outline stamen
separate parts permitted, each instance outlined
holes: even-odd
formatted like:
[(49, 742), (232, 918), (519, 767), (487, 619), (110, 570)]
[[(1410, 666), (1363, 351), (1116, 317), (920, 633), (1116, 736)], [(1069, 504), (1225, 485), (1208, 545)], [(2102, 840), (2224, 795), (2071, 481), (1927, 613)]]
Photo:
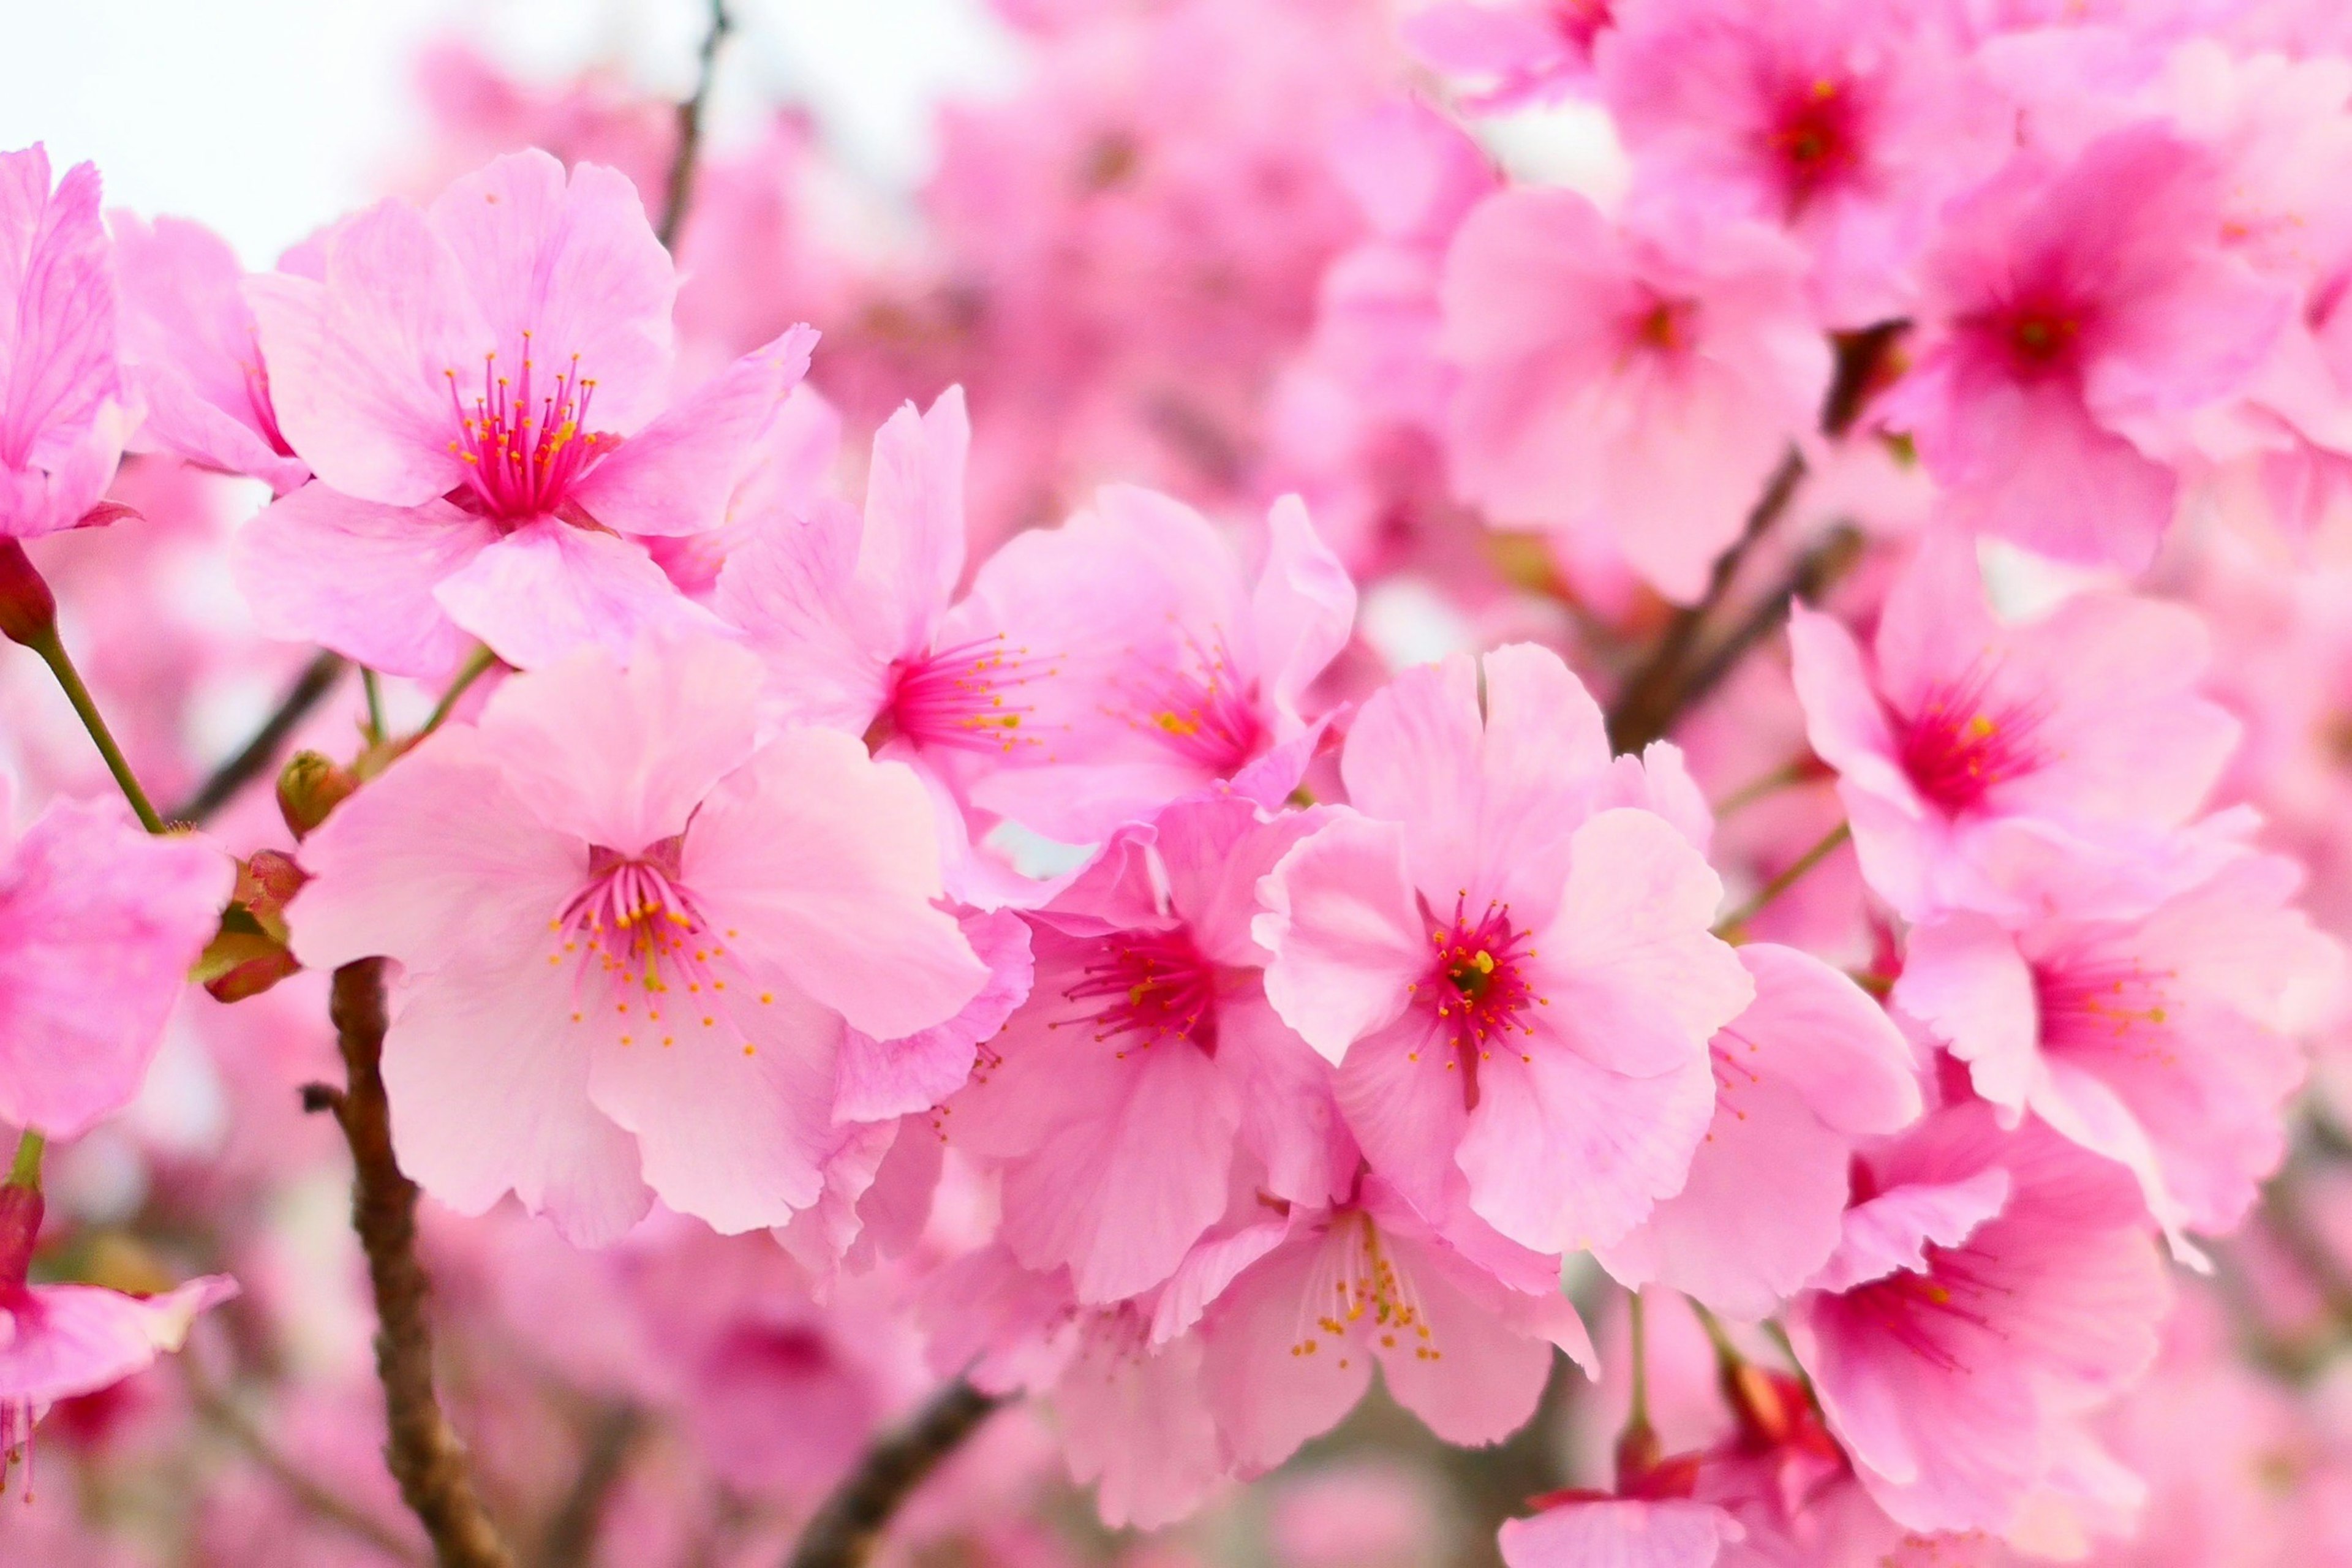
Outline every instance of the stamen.
[(577, 353), (547, 387), (538, 387), (530, 331), (523, 331), (519, 381), (499, 374), (497, 351), (485, 354), (481, 390), (469, 411), (461, 396), (456, 369), (445, 370), (459, 432), (448, 447), (464, 464), (464, 489), (488, 516), (515, 521), (554, 511), (586, 471), (618, 446), (618, 437), (585, 428), (595, 382), (582, 375)]

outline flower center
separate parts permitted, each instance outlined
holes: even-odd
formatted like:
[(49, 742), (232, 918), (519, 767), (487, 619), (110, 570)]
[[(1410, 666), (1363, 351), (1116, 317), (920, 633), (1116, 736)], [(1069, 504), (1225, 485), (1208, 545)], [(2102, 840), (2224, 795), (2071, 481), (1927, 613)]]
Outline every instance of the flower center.
[(2085, 311), (2062, 299), (2045, 299), (2019, 303), (1995, 314), (1986, 323), (1995, 339), (2003, 344), (2016, 372), (2028, 377), (2062, 371), (2073, 364), (2085, 323)]
[(1921, 795), (1948, 813), (1957, 814), (1973, 807), (1998, 784), (2035, 771), (2043, 760), (2034, 740), (2042, 715), (2030, 707), (1990, 700), (1990, 669), (1979, 666), (1957, 679), (1932, 689), (1917, 713), (1897, 722), (1902, 766)]
[(1697, 309), (1696, 301), (1655, 299), (1631, 322), (1631, 337), (1633, 347), (1665, 354), (1678, 354), (1689, 348), (1695, 340)]
[(2169, 1026), (2173, 1006), (2165, 984), (2177, 978), (2177, 971), (2150, 971), (2137, 961), (2084, 956), (2038, 963), (2032, 972), (2043, 1048), (2079, 1055), (2097, 1053), (2158, 1066), (2172, 1066), (2179, 1058)]
[(1967, 1254), (1930, 1244), (1923, 1250), (1927, 1266), (1926, 1272), (1899, 1271), (1855, 1289), (1845, 1297), (1849, 1310), (1870, 1321), (1881, 1332), (1939, 1371), (1953, 1373), (1965, 1371), (1971, 1359), (1955, 1341), (1979, 1332), (1999, 1333), (1987, 1309), (1989, 1297), (2002, 1293), (2002, 1289), (1977, 1275)]
[[(674, 1047), (680, 1029), (695, 1029), (756, 1054), (723, 1004), (730, 976), (742, 973), (680, 878), (682, 836), (673, 836), (632, 857), (598, 846), (590, 849), (591, 881), (550, 924), (558, 944), (549, 962), (575, 963), (572, 1022), (583, 1023), (598, 1009), (609, 1011), (620, 1024), (619, 1044), (626, 1047), (643, 1041)], [(772, 1005), (773, 994), (761, 992), (758, 1003)]]
[(1219, 776), (1231, 773), (1254, 758), (1265, 736), (1250, 691), (1233, 672), (1230, 652), (1220, 629), (1208, 646), (1187, 628), (1176, 663), (1149, 671), (1142, 680), (1122, 687), (1122, 707), (1115, 710), (1129, 724), (1180, 756)]
[(1299, 1309), (1297, 1334), (1289, 1352), (1295, 1359), (1334, 1354), (1341, 1370), (1349, 1367), (1350, 1351), (1392, 1351), (1410, 1346), (1416, 1361), (1435, 1363), (1443, 1356), (1412, 1283), (1383, 1244), (1371, 1215), (1357, 1211), (1336, 1219), (1320, 1249)]
[(568, 368), (548, 380), (535, 367), (529, 331), (524, 331), (519, 377), (502, 374), (495, 349), (485, 355), (481, 386), (469, 409), (460, 391), (457, 370), (445, 370), (460, 433), (448, 447), (465, 465), (465, 484), (451, 499), (499, 520), (519, 521), (557, 510), (572, 485), (620, 443), (618, 437), (584, 428), (596, 383), (581, 375), (578, 356), (572, 354)]
[(1034, 718), (1034, 705), (1018, 700), (1021, 691), (1031, 680), (1052, 677), (1058, 669), (1023, 648), (1006, 648), (1002, 634), (941, 647), (920, 658), (901, 660), (893, 665), (889, 695), (879, 728), (887, 726), (921, 746), (1010, 754), (1019, 747), (1043, 744), (1039, 736), (1024, 729)]
[(1768, 137), (1769, 147), (1778, 155), (1791, 210), (1799, 209), (1815, 194), (1851, 171), (1857, 163), (1853, 101), (1838, 82), (1823, 77), (1805, 84), (1781, 105), (1777, 125)]
[(1465, 1105), (1476, 1105), (1478, 1063), (1487, 1058), (1495, 1042), (1513, 1035), (1533, 1036), (1529, 1010), (1549, 1003), (1532, 990), (1525, 967), (1537, 952), (1510, 923), (1507, 905), (1491, 904), (1474, 921), (1466, 911), (1466, 893), (1459, 894), (1451, 922), (1432, 925), (1433, 959), (1424, 977), (1411, 987), (1427, 1019), (1428, 1041), (1407, 1056), (1416, 1063), (1434, 1041), (1445, 1071), (1463, 1070)]
[(1128, 1048), (1146, 1049), (1164, 1038), (1186, 1039), (1212, 1056), (1217, 1047), (1215, 970), (1197, 951), (1187, 930), (1171, 931), (1122, 932), (1104, 940), (1079, 980), (1064, 990), (1066, 998), (1075, 1003), (1099, 1003), (1083, 1020), (1093, 1026), (1097, 1041), (1122, 1040), (1121, 1058)]

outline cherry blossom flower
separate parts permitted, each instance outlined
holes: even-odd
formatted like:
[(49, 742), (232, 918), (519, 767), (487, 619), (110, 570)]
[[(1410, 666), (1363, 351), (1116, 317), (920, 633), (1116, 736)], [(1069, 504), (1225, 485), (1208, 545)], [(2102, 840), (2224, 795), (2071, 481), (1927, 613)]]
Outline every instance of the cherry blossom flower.
[(1680, 1185), (1714, 1110), (1708, 1039), (1751, 1001), (1755, 985), (1730, 949), (1709, 933), (1721, 883), (1678, 828), (1645, 805), (1654, 790), (1688, 785), (1670, 748), (1644, 763), (1611, 759), (1598, 708), (1555, 655), (1529, 646), (1407, 671), (1365, 706), (1348, 740), (1341, 769), (1354, 809), (1301, 842), (1269, 878), (1257, 938), (1274, 955), (1265, 988), (1277, 1014), (1339, 1068), (1339, 1098), (1350, 1129), (1376, 1169), (1426, 1216), (1445, 1214), (1454, 1184), (1465, 1182), (1468, 1207), (1510, 1240), (1546, 1252), (1615, 1241)]
[(310, 880), (289, 908), (296, 952), (320, 968), (382, 953), (402, 965), (383, 1063), (404, 1168), (453, 1208), (478, 1214), (509, 1190), (583, 1244), (612, 1240), (642, 1215), (653, 1193), (725, 1232), (783, 1223), (820, 1196), (820, 1161), (832, 1150), (835, 1059), (845, 1025), (890, 1040), (953, 1018), (989, 979), (952, 918), (932, 906), (941, 890), (930, 807), (917, 780), (835, 731), (789, 729), (761, 745), (755, 720), (760, 667), (748, 653), (709, 640), (643, 651), (625, 667), (594, 648), (499, 689), (476, 728), (444, 729), (341, 807), (302, 847)]
[(239, 534), (238, 577), (266, 632), (321, 642), (386, 672), (433, 676), (455, 666), (472, 635), (520, 667), (543, 664), (588, 641), (625, 653), (639, 634), (709, 624), (626, 535), (682, 536), (714, 527), (760, 437), (804, 369), (814, 334), (797, 327), (678, 400), (669, 396), (675, 275), (625, 177), (593, 163), (566, 174), (551, 156), (509, 155), (456, 183), (425, 210), (390, 201), (340, 224), (325, 237), (319, 278), (270, 274), (248, 279), (278, 428), (318, 481), (280, 500)]

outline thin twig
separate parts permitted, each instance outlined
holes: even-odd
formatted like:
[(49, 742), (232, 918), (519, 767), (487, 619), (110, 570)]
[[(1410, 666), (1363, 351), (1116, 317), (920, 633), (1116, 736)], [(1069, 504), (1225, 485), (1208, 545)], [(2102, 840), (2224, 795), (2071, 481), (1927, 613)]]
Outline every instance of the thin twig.
[(498, 658), (487, 646), (479, 647), (468, 657), (440, 698), (426, 721), (411, 740), (411, 744), (436, 731), (453, 712), (460, 698), (479, 678), (499, 663)]
[(1711, 694), (1754, 647), (1777, 630), (1789, 616), (1792, 604), (1815, 600), (1862, 557), (1863, 538), (1854, 528), (1842, 525), (1832, 530), (1797, 559), (1784, 577), (1756, 602), (1746, 617), (1687, 673), (1679, 694), (1679, 711), (1689, 711)]
[(710, 20), (699, 50), (698, 80), (692, 93), (677, 108), (677, 141), (667, 181), (665, 210), (657, 235), (664, 247), (674, 253), (691, 196), (708, 100), (713, 84), (718, 50), (733, 26), (725, 0), (710, 0)]
[(257, 729), (247, 743), (207, 778), (171, 816), (173, 820), (199, 826), (232, 800), (244, 786), (268, 770), (290, 735), (333, 689), (347, 666), (341, 656), (322, 649), (303, 669), (268, 719)]
[(139, 820), (151, 834), (163, 833), (164, 825), (135, 775), (65, 648), (54, 626), (26, 643), (48, 667)]
[(536, 1560), (545, 1568), (572, 1568), (589, 1560), (606, 1503), (625, 1472), (628, 1458), (646, 1428), (643, 1414), (632, 1405), (617, 1404), (602, 1408), (592, 1422), (577, 1475), (541, 1531)]
[(1713, 928), (1718, 936), (1737, 938), (1756, 917), (1852, 837), (1851, 825), (1843, 822), (1769, 881), (1752, 898)]
[(198, 1415), (232, 1441), (296, 1501), (327, 1522), (398, 1562), (421, 1565), (427, 1561), (414, 1544), (362, 1506), (339, 1496), (281, 1453), (257, 1425), (238, 1405), (195, 1370), (191, 1358), (182, 1358), (193, 1405)]
[(914, 1489), (1003, 1403), (960, 1378), (935, 1395), (910, 1425), (868, 1449), (856, 1468), (824, 1502), (803, 1534), (787, 1568), (861, 1568), (869, 1561), (889, 1521)]
[(381, 1053), (387, 1025), (382, 959), (369, 959), (341, 966), (333, 975), (331, 1013), (347, 1074), (346, 1092), (332, 1107), (354, 1161), (353, 1224), (366, 1257), (379, 1324), (375, 1343), (377, 1372), (385, 1390), (388, 1431), (387, 1463), (404, 1500), (426, 1530), (442, 1568), (513, 1568), (513, 1559), (474, 1490), (467, 1451), (440, 1409), (434, 1388), (432, 1331), (426, 1309), (431, 1285), (415, 1249), (417, 1187), (400, 1171), (393, 1150), (388, 1103), (381, 1073)]

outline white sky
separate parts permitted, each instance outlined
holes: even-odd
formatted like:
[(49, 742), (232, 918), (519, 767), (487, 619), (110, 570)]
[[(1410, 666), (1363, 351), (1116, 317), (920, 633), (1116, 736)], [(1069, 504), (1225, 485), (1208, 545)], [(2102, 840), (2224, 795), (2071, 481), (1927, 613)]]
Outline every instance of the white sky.
[[(422, 44), (452, 34), (474, 40), (526, 78), (552, 81), (592, 63), (621, 64), (634, 79), (670, 95), (690, 87), (707, 0), (0, 0), (10, 45), (0, 56), (0, 149), (45, 141), (57, 165), (95, 158), (106, 181), (108, 205), (198, 217), (228, 237), (249, 265), (262, 264), (314, 226), (375, 196), (375, 174), (394, 163), (402, 139), (419, 127), (410, 68)], [(723, 60), (712, 132), (720, 142), (767, 102), (791, 99), (809, 105), (858, 170), (909, 184), (928, 166), (929, 107), (942, 94), (1000, 91), (1019, 75), (1019, 47), (977, 0), (730, 0), (738, 28)]]

